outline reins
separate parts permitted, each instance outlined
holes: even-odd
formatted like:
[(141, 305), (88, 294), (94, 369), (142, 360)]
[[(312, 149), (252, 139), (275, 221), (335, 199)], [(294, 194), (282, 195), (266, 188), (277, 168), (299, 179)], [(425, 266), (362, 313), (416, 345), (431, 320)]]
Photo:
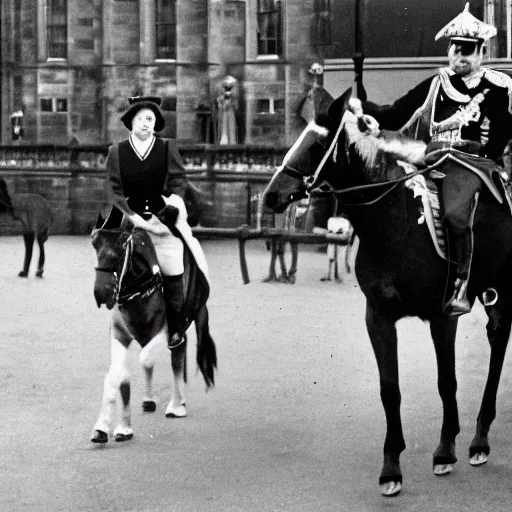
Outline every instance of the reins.
[[(430, 171), (434, 167), (430, 166), (426, 168), (419, 170), (401, 177), (394, 180), (363, 185), (360, 185), (344, 189), (333, 189), (331, 185), (327, 182), (324, 182), (332, 189), (324, 191), (316, 189), (311, 191), (310, 194), (314, 196), (335, 195), (338, 199), (339, 203), (344, 206), (370, 206), (378, 202), (395, 189), (403, 182)], [(378, 188), (385, 186), (390, 186), (390, 188), (373, 200), (359, 203), (347, 203), (339, 200), (339, 196), (350, 193), (361, 192)]]

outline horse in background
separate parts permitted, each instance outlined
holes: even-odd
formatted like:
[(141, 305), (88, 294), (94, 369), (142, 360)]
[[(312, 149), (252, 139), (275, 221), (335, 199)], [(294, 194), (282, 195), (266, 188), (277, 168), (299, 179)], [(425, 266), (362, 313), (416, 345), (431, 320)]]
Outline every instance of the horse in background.
[(47, 240), (49, 235), (49, 231), (53, 218), (52, 210), (49, 203), (46, 198), (38, 194), (30, 193), (17, 193), (9, 195), (5, 180), (0, 178), (0, 217), (4, 216), (9, 219), (13, 219), (21, 223), (21, 230), (24, 238), (25, 252), (23, 267), (17, 276), (22, 277), (28, 277), (33, 251), (34, 242), (36, 239), (39, 247), (39, 259), (35, 276), (40, 278), (43, 276), (45, 260), (45, 252), (44, 245)]
[[(111, 336), (111, 364), (105, 379), (101, 411), (94, 427), (91, 439), (92, 443), (107, 443), (112, 430), (118, 397), (121, 397), (121, 419), (113, 431), (115, 442), (126, 441), (133, 437), (130, 401), (130, 372), (127, 366), (128, 350), (134, 340), (141, 348), (139, 359), (144, 371), (145, 391), (142, 406), (143, 412), (155, 412), (156, 402), (153, 390), (153, 375), (156, 353), (161, 346), (167, 344), (167, 322), (161, 275), (154, 247), (147, 231), (122, 227), (122, 214), (115, 208), (112, 214), (101, 213), (92, 235), (92, 243), (96, 252), (97, 260), (94, 294), (98, 307), (104, 304), (112, 311)], [(197, 348), (196, 361), (208, 388), (214, 385), (214, 372), (217, 364), (216, 347), (209, 331), (208, 309), (205, 304), (195, 311), (195, 316), (188, 319), (194, 322), (197, 338)], [(180, 418), (186, 416), (184, 388), (186, 381), (186, 353), (187, 341), (171, 349), (171, 364), (173, 375), (173, 382), (170, 401), (165, 412), (166, 417)], [(192, 292), (197, 291), (198, 281), (190, 262), (189, 250), (185, 249), (185, 276), (186, 304), (191, 304), (198, 296)]]
[[(437, 361), (439, 393), (442, 401), (443, 413), (440, 441), (433, 454), (433, 473), (439, 476), (449, 474), (457, 460), (455, 442), (460, 430), (456, 393), (455, 346), (458, 318), (449, 316), (442, 306), (454, 287), (449, 273), (454, 267), (439, 255), (426, 222), (418, 223), (424, 214), (424, 205), (408, 185), (411, 176), (406, 172), (411, 163), (423, 164), (425, 145), (419, 141), (406, 140), (397, 133), (378, 131), (368, 116), (357, 117), (348, 110), (351, 89), (330, 105), (329, 114), (316, 129), (309, 128), (309, 133), (268, 184), (265, 197), (266, 205), (277, 212), (283, 211), (290, 203), (304, 196), (308, 189), (304, 178), (310, 177), (325, 156), (325, 163), (320, 175), (315, 177), (315, 187), (323, 180), (328, 186), (326, 192), (335, 194), (352, 224), (359, 240), (355, 269), (358, 282), (366, 298), (366, 326), (376, 359), (380, 378), (381, 398), (386, 417), (387, 429), (384, 447), (384, 459), (379, 481), (382, 495), (395, 496), (402, 490), (401, 454), (406, 447), (402, 427), (396, 321), (405, 317), (417, 317), (429, 323)], [(490, 452), (489, 431), (496, 414), (496, 397), (512, 322), (512, 218), (506, 202), (499, 204), (483, 186), (474, 221), (474, 240), (473, 270), (468, 289), (471, 305), (478, 296), (488, 316), (487, 335), (490, 346), (490, 363), (474, 437), (469, 448), (470, 465), (477, 466), (486, 463)], [(485, 301), (485, 293), (491, 287), (497, 291), (497, 301)]]

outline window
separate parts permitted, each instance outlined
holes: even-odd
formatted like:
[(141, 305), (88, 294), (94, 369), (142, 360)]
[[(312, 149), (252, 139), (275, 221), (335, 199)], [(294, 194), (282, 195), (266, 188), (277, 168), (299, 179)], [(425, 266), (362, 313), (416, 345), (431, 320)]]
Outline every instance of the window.
[(314, 37), (315, 44), (322, 46), (331, 44), (331, 11), (330, 0), (315, 0), (314, 7), (315, 16)]
[(46, 7), (47, 50), (47, 58), (52, 59), (67, 59), (67, 0), (47, 0)]
[(156, 59), (161, 59), (172, 60), (176, 59), (176, 0), (156, 0), (155, 5), (155, 23), (156, 45)]
[(496, 27), (498, 31), (497, 37), (491, 38), (487, 44), (488, 56), (492, 58), (512, 58), (512, 36), (511, 32), (512, 18), (512, 3), (508, 0), (496, 0), (493, 2), (487, 2), (484, 11), (484, 21)]
[(53, 103), (51, 98), (41, 98), (40, 101), (40, 108), (41, 112), (52, 112), (53, 110)]
[(256, 99), (256, 114), (275, 114), (280, 112), (284, 112), (285, 108), (285, 101), (281, 98), (277, 99), (271, 98), (265, 99)]
[(68, 100), (65, 98), (40, 98), (40, 111), (45, 112), (52, 113), (50, 112), (66, 113), (68, 110)]
[(258, 55), (262, 56), (269, 55), (273, 55), (282, 56), (283, 51), (282, 30), (282, 0), (258, 0), (257, 17), (257, 23)]

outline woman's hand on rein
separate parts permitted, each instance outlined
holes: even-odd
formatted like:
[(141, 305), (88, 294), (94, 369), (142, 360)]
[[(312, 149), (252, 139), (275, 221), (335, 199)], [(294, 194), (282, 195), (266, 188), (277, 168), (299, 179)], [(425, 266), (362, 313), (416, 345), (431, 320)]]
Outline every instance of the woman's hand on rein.
[(146, 230), (158, 236), (162, 236), (166, 235), (170, 233), (170, 231), (167, 226), (160, 221), (154, 214), (150, 219), (150, 220), (146, 221)]

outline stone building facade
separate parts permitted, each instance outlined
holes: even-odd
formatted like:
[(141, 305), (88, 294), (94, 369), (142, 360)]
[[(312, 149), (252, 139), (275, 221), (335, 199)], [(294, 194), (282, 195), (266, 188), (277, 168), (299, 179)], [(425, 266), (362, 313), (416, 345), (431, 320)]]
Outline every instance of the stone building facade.
[(106, 144), (126, 137), (126, 131), (118, 119), (127, 106), (127, 97), (137, 95), (159, 95), (162, 99), (168, 126), (163, 134), (187, 143), (216, 142), (215, 99), (222, 91), (220, 85), (226, 75), (232, 75), (237, 81), (235, 93), (238, 143), (289, 145), (305, 125), (298, 115), (300, 103), (312, 82), (308, 70), (313, 62), (322, 60), (325, 54), (324, 30), (319, 30), (319, 23), (325, 23), (325, 10), (317, 0), (1, 0), (0, 142), (7, 145), (13, 142), (11, 119), (14, 112), (22, 112), (23, 134), (21, 143), (65, 144), (72, 140), (81, 144)]

